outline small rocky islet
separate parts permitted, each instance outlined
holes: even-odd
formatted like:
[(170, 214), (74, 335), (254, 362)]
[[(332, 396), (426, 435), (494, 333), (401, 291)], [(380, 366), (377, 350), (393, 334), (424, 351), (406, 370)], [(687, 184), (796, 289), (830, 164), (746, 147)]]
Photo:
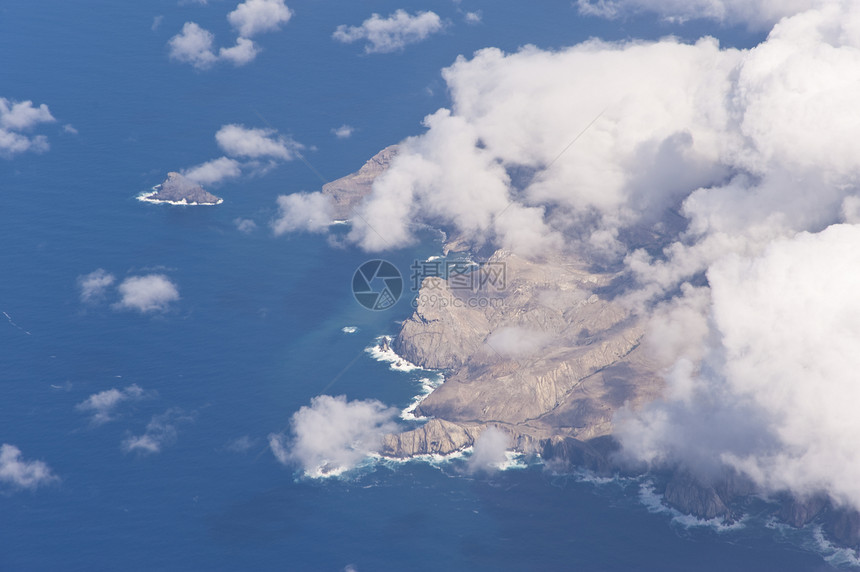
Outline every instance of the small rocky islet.
[(160, 184), (153, 187), (152, 192), (139, 196), (140, 201), (162, 204), (185, 205), (193, 206), (202, 205), (215, 205), (223, 203), (223, 199), (208, 192), (201, 186), (177, 172), (169, 172), (166, 179)]

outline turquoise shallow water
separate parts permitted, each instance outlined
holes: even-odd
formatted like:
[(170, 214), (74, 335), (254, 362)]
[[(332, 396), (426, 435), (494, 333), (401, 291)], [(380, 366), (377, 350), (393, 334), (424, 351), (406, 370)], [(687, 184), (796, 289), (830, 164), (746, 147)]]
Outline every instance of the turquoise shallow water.
[[(410, 310), (407, 299), (388, 312), (367, 312), (348, 292), (352, 273), (369, 256), (310, 235), (274, 238), (268, 228), (278, 194), (319, 188), (318, 176), (299, 161), (289, 162), (262, 176), (239, 179), (213, 190), (226, 199), (218, 208), (178, 208), (141, 204), (134, 196), (162, 180), (165, 173), (219, 156), (213, 135), (222, 124), (271, 125), (306, 145), (308, 159), (327, 180), (349, 173), (380, 148), (420, 131), (420, 119), (447, 101), (438, 70), (462, 53), (493, 44), (509, 50), (526, 43), (558, 48), (595, 35), (615, 39), (672, 32), (696, 38), (703, 27), (670, 28), (652, 21), (604, 22), (580, 18), (564, 3), (539, 3), (535, 9), (476, 1), (466, 9), (483, 9), (484, 24), (466, 28), (451, 2), (430, 2), (413, 8), (433, 9), (456, 24), (445, 34), (402, 53), (371, 57), (329, 40), (335, 26), (405, 6), (389, 2), (345, 3), (336, 7), (311, 1), (290, 3), (297, 15), (282, 32), (260, 37), (264, 52), (247, 68), (220, 67), (203, 73), (169, 61), (165, 42), (192, 18), (227, 42), (226, 3), (31, 2), (8, 0), (0, 5), (0, 96), (48, 104), (58, 123), (42, 129), (52, 143), (50, 152), (0, 161), (0, 308), (16, 325), (0, 320), (0, 441), (20, 447), (25, 459), (46, 461), (60, 481), (34, 491), (3, 490), (0, 496), (0, 570), (342, 570), (350, 564), (357, 570), (810, 570), (827, 564), (811, 550), (811, 536), (790, 539), (761, 523), (727, 533), (672, 524), (672, 515), (652, 512), (640, 501), (640, 484), (600, 484), (548, 474), (539, 466), (482, 477), (467, 476), (458, 461), (438, 466), (421, 463), (369, 465), (339, 479), (311, 481), (278, 464), (266, 446), (266, 435), (285, 429), (292, 413), (322, 391), (404, 407), (420, 389), (419, 373), (395, 373), (363, 352), (377, 336), (393, 332)], [(119, 277), (161, 271), (178, 284), (181, 298), (167, 313), (150, 316), (113, 310), (110, 299), (92, 306), (80, 303), (77, 278), (99, 267)], [(140, 385), (146, 397), (120, 407), (111, 422), (96, 426), (75, 406), (99, 391)], [(157, 455), (124, 453), (120, 443), (144, 432), (155, 415), (170, 417), (177, 433)], [(411, 260), (437, 253), (438, 245), (430, 234), (421, 246), (385, 255), (407, 275)], [(346, 122), (358, 128), (351, 140), (336, 140), (329, 131)], [(237, 231), (233, 221), (238, 217), (254, 219), (259, 228), (248, 235)], [(743, 45), (756, 39), (739, 31), (721, 30), (727, 41)], [(79, 134), (63, 132), (70, 123)]]

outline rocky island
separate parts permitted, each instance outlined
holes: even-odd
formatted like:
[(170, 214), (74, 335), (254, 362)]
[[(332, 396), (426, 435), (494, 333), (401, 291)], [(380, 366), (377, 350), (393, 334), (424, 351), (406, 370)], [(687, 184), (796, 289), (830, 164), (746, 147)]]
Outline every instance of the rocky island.
[[(415, 413), (427, 421), (402, 433), (385, 435), (380, 454), (401, 459), (426, 454), (450, 454), (474, 445), (482, 432), (492, 427), (507, 433), (511, 449), (529, 456), (540, 456), (551, 469), (564, 471), (576, 466), (604, 475), (649, 471), (665, 504), (702, 519), (720, 519), (730, 523), (742, 515), (745, 502), (761, 492), (744, 476), (728, 468), (717, 476), (694, 474), (678, 466), (644, 469), (628, 466), (617, 453), (621, 446), (613, 436), (613, 417), (622, 406), (634, 410), (660, 397), (665, 387), (662, 373), (644, 345), (645, 321), (613, 298), (622, 274), (598, 270), (568, 254), (550, 254), (531, 260), (501, 249), (485, 256), (477, 269), (504, 266), (504, 287), (491, 280), (473, 280), (471, 287), (463, 287), (462, 276), (425, 278), (420, 287), (414, 312), (401, 326), (390, 346), (399, 356), (423, 368), (444, 371), (446, 380), (416, 406)], [(818, 521), (831, 538), (843, 545), (860, 549), (860, 513), (819, 495), (803, 498), (785, 494), (774, 511), (774, 518), (797, 528)], [(323, 189), (343, 217), (371, 191), (373, 179), (384, 172), (397, 150), (391, 146), (370, 160), (359, 172), (329, 184)], [(462, 250), (462, 240), (454, 239), (443, 250)]]
[(153, 187), (152, 191), (139, 196), (139, 200), (146, 202), (161, 204), (184, 205), (215, 205), (223, 203), (223, 199), (209, 193), (200, 186), (177, 172), (169, 172), (164, 182)]

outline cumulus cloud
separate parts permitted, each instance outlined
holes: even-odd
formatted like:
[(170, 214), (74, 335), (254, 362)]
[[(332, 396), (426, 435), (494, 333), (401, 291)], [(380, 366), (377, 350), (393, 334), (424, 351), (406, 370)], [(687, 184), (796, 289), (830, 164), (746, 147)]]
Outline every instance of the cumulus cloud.
[(140, 400), (144, 395), (144, 390), (135, 383), (123, 389), (118, 389), (114, 388), (90, 395), (86, 400), (76, 405), (76, 409), (92, 415), (91, 420), (93, 424), (99, 425), (107, 422), (112, 419), (112, 413), (122, 402)]
[(280, 161), (287, 161), (296, 158), (304, 146), (288, 136), (279, 135), (275, 129), (250, 128), (237, 124), (228, 124), (222, 126), (216, 133), (215, 138), (218, 145), (226, 155), (185, 169), (182, 172), (185, 177), (201, 185), (215, 185), (227, 179), (239, 177), (243, 175), (260, 175), (277, 166)]
[(251, 38), (259, 33), (275, 31), (290, 20), (292, 13), (282, 0), (245, 0), (226, 16), (231, 25), (239, 34), (234, 45), (230, 47), (221, 47), (216, 51), (214, 45), (215, 35), (193, 22), (186, 22), (181, 31), (169, 40), (170, 57), (177, 61), (190, 64), (201, 70), (207, 69), (219, 62), (229, 62), (238, 67), (251, 63), (262, 50)]
[(238, 37), (235, 45), (229, 48), (220, 47), (219, 54), (220, 59), (229, 61), (237, 66), (242, 66), (254, 60), (260, 51), (260, 48), (250, 39)]
[(482, 13), (479, 9), (479, 11), (467, 12), (463, 15), (465, 23), (472, 25), (478, 24), (482, 22)]
[(365, 53), (387, 53), (403, 49), (407, 45), (417, 43), (444, 29), (444, 24), (438, 15), (431, 11), (418, 13), (411, 15), (403, 10), (398, 10), (384, 19), (376, 12), (359, 26), (340, 25), (333, 34), (333, 38), (344, 43), (351, 43), (362, 40), (366, 40)]
[(47, 139), (44, 135), (28, 135), (24, 133), (33, 129), (41, 123), (51, 123), (55, 121), (47, 105), (43, 104), (36, 106), (30, 100), (17, 102), (0, 97), (0, 156), (7, 158), (27, 151), (39, 153), (47, 151), (49, 147)]
[(354, 129), (353, 127), (345, 124), (335, 129), (332, 129), (332, 133), (339, 139), (346, 139), (352, 136)]
[(177, 286), (166, 276), (162, 274), (151, 274), (142, 276), (135, 276), (127, 278), (117, 287), (122, 299), (115, 305), (119, 309), (127, 309), (136, 310), (142, 313), (166, 311), (171, 303), (180, 299)]
[(226, 179), (240, 176), (242, 172), (241, 164), (234, 159), (226, 157), (220, 157), (189, 168), (182, 171), (182, 174), (188, 179), (201, 185), (216, 184)]
[(194, 22), (186, 22), (180, 33), (172, 37), (168, 42), (171, 58), (182, 63), (188, 63), (199, 69), (205, 69), (210, 67), (219, 60), (213, 50), (214, 35)]
[(229, 155), (250, 158), (261, 158), (268, 157), (291, 161), (302, 146), (290, 138), (280, 135), (273, 129), (251, 128), (236, 124), (229, 124), (221, 127), (215, 137), (220, 148)]
[(228, 21), (239, 33), (242, 38), (250, 38), (257, 34), (277, 30), (282, 24), (286, 24), (292, 16), (291, 10), (285, 5), (284, 0), (247, 0), (237, 5), (236, 9), (228, 14)]
[(0, 127), (17, 131), (28, 130), (41, 123), (51, 122), (55, 121), (46, 104), (42, 104), (37, 107), (30, 101), (13, 102), (5, 98), (0, 98)]
[(280, 434), (270, 434), (269, 439), (270, 448), (277, 459), (282, 463), (298, 462), (307, 474), (314, 476), (337, 474), (353, 467), (369, 454), (378, 451), (384, 434), (396, 431), (397, 426), (394, 419), (398, 413), (396, 409), (388, 407), (376, 400), (347, 401), (345, 396), (322, 395), (312, 399), (310, 406), (304, 406), (294, 414), (291, 420), (292, 439)]
[(171, 408), (161, 414), (154, 415), (147, 425), (144, 433), (137, 436), (130, 436), (121, 442), (121, 448), (125, 453), (136, 452), (143, 454), (152, 454), (161, 452), (164, 447), (171, 445), (176, 441), (178, 434), (177, 427), (181, 424), (190, 422), (194, 420), (194, 414), (189, 414), (178, 408)]
[(312, 193), (295, 193), (288, 195), (282, 195), (277, 198), (277, 202), (279, 210), (277, 217), (271, 224), (275, 235), (281, 235), (288, 232), (300, 231), (313, 232), (326, 232), (334, 217), (330, 199), (319, 191)]
[(490, 472), (499, 469), (502, 464), (506, 462), (507, 458), (506, 453), (507, 449), (510, 445), (510, 438), (505, 432), (495, 427), (489, 427), (481, 433), (474, 445), (473, 451), (468, 461), (468, 470), (473, 473), (480, 472)]
[(860, 507), (860, 463), (855, 436), (860, 430), (860, 420), (854, 411), (860, 392), (855, 373), (860, 365), (860, 355), (856, 350), (860, 342), (860, 299), (856, 296), (860, 283), (860, 225), (834, 225), (816, 234), (803, 232), (794, 237), (773, 241), (759, 257), (728, 256), (708, 269), (711, 296), (707, 351), (700, 362), (688, 362), (668, 377), (670, 385), (668, 397), (637, 414), (627, 414), (619, 426), (627, 450), (645, 461), (683, 460), (697, 468), (724, 462), (748, 475), (769, 491), (790, 490), (805, 496), (827, 491), (837, 503)]
[(3, 443), (0, 447), (0, 482), (17, 489), (35, 489), (41, 486), (58, 480), (47, 464), (42, 461), (28, 461), (23, 459), (21, 450), (16, 446)]
[(115, 281), (115, 276), (100, 268), (86, 275), (78, 277), (78, 284), (80, 291), (80, 298), (83, 303), (90, 303), (103, 299), (109, 287), (113, 285)]
[[(724, 49), (709, 37), (689, 45), (670, 38), (656, 42), (603, 43), (595, 40), (552, 53), (529, 47), (509, 55), (495, 49), (480, 50), (470, 59), (461, 58), (442, 72), (452, 97), (452, 105), (425, 118), (426, 133), (403, 141), (399, 154), (360, 209), (349, 238), (369, 251), (409, 244), (416, 223), (440, 223), (477, 246), (488, 243), (531, 255), (566, 244), (587, 258), (616, 264), (625, 257), (633, 273), (653, 286), (644, 296), (658, 295), (700, 272), (725, 252), (753, 248), (788, 232), (822, 227), (838, 219), (846, 195), (852, 195), (856, 154), (853, 134), (859, 127), (851, 107), (858, 82), (857, 50), (846, 20), (838, 10), (802, 13), (778, 23), (765, 42), (751, 50)], [(679, 232), (667, 224), (688, 225), (685, 235), (655, 258), (653, 250), (630, 253), (639, 245), (630, 238), (649, 231), (663, 236)], [(668, 208), (688, 222), (664, 221)], [(820, 49), (809, 48), (809, 38), (818, 38)]]
[(740, 0), (577, 0), (576, 4), (582, 14), (612, 18), (643, 12), (654, 12), (669, 20), (682, 22), (686, 20), (704, 18), (729, 23), (744, 23), (753, 28), (767, 28), (784, 17), (793, 15), (808, 9), (822, 6), (828, 0), (760, 0), (754, 1)]

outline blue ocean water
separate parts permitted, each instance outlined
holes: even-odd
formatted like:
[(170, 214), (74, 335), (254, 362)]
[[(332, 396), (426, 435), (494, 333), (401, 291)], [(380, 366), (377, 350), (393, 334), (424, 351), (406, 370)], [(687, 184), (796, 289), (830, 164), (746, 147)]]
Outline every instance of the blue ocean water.
[[(0, 97), (48, 104), (58, 122), (39, 130), (49, 136), (51, 151), (0, 160), (0, 310), (10, 317), (0, 316), (0, 442), (17, 445), (25, 459), (44, 460), (60, 480), (31, 492), (4, 489), (0, 495), (0, 570), (442, 570), (806, 570), (829, 567), (809, 535), (790, 534), (756, 519), (735, 530), (685, 526), (667, 512), (652, 512), (641, 500), (642, 482), (595, 483), (585, 478), (552, 476), (539, 466), (476, 477), (464, 474), (461, 464), (373, 464), (338, 479), (310, 480), (277, 463), (267, 446), (266, 435), (286, 429), (291, 414), (322, 392), (404, 407), (419, 390), (418, 374), (393, 372), (364, 352), (378, 335), (392, 334), (410, 311), (407, 298), (387, 312), (366, 312), (348, 291), (353, 272), (369, 255), (352, 248), (334, 247), (318, 236), (273, 237), (268, 227), (279, 194), (320, 188), (319, 176), (300, 161), (286, 163), (264, 175), (233, 180), (213, 190), (226, 201), (215, 209), (145, 205), (134, 198), (173, 171), (220, 156), (213, 134), (225, 123), (276, 128), (306, 145), (306, 158), (326, 180), (348, 174), (381, 148), (420, 131), (420, 118), (447, 103), (439, 69), (485, 45), (511, 50), (528, 43), (554, 49), (596, 36), (611, 40), (671, 34), (691, 38), (711, 32), (730, 45), (749, 46), (761, 38), (744, 30), (712, 29), (702, 23), (676, 27), (647, 18), (612, 22), (579, 17), (569, 3), (417, 2), (290, 2), (296, 16), (281, 32), (260, 36), (264, 51), (247, 67), (220, 66), (204, 72), (168, 60), (166, 41), (191, 19), (214, 32), (219, 46), (233, 41), (225, 16), (235, 3), (213, 0), (206, 5), (170, 0), (144, 2), (3, 0), (0, 9)], [(401, 53), (367, 56), (359, 46), (334, 43), (329, 36), (338, 24), (357, 24), (374, 12), (387, 14), (398, 8), (433, 10), (452, 22), (447, 31)], [(179, 285), (181, 299), (165, 314), (148, 315), (80, 302), (77, 279), (101, 267), (119, 278), (157, 270)], [(122, 405), (109, 423), (95, 425), (75, 406), (97, 392), (134, 384), (144, 389), (146, 398)], [(175, 420), (176, 438), (152, 456), (122, 452), (121, 441), (144, 432), (153, 417), (167, 413)], [(405, 272), (413, 259), (438, 254), (439, 244), (431, 232), (419, 246), (384, 255)], [(330, 131), (346, 122), (357, 129), (352, 138), (338, 141)], [(482, 11), (483, 24), (467, 27), (459, 10)], [(236, 217), (255, 220), (258, 230), (245, 235), (235, 228)]]

